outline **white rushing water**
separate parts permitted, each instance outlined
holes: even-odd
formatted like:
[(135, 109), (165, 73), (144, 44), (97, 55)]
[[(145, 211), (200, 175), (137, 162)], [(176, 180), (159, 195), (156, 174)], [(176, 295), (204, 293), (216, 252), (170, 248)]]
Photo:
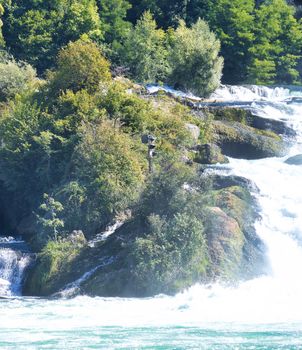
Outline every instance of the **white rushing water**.
[[(90, 298), (85, 296), (64, 300), (15, 299), (2, 305), (5, 316), (0, 315), (0, 348), (9, 349), (11, 344), (19, 343), (18, 349), (84, 349), (88, 348), (121, 349), (141, 349), (143, 343), (149, 349), (302, 349), (302, 272), (302, 166), (290, 165), (283, 162), (290, 156), (302, 153), (302, 110), (301, 91), (281, 88), (270, 89), (265, 87), (228, 87), (224, 86), (216, 92), (215, 97), (225, 101), (247, 101), (246, 108), (250, 108), (260, 116), (284, 121), (296, 130), (297, 135), (286, 157), (255, 160), (230, 159), (230, 165), (221, 167), (221, 172), (245, 177), (253, 181), (259, 189), (259, 193), (255, 193), (259, 202), (262, 219), (256, 225), (257, 232), (266, 245), (270, 274), (242, 283), (235, 287), (227, 287), (217, 284), (210, 286), (195, 285), (186, 291), (173, 297), (165, 296), (143, 299), (103, 298)], [(82, 280), (86, 278), (86, 274), (68, 286), (70, 292), (79, 286)], [(8, 333), (13, 341), (7, 342)]]
[(21, 295), (21, 291), (23, 275), (25, 270), (28, 266), (31, 260), (29, 252), (24, 252), (24, 241), (16, 240), (12, 237), (0, 237), (0, 297), (4, 297), (15, 296)]

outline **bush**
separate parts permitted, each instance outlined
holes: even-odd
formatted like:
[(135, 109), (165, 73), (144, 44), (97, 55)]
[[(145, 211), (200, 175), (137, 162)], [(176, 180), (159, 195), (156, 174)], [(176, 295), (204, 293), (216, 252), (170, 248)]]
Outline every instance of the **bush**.
[(0, 101), (6, 101), (13, 98), (16, 94), (24, 92), (29, 86), (33, 84), (36, 79), (36, 73), (34, 69), (28, 64), (23, 62), (17, 62), (11, 58), (10, 59), (5, 55), (0, 56)]
[(169, 56), (169, 60), (172, 70), (169, 82), (176, 86), (201, 96), (207, 96), (219, 86), (222, 73), (223, 61), (222, 57), (219, 57), (220, 43), (213, 33), (209, 29), (207, 23), (199, 19), (191, 28), (187, 28), (184, 21), (181, 21), (179, 26), (176, 30), (172, 42)]
[(144, 177), (143, 168), (146, 167), (146, 162), (139, 153), (135, 151), (135, 144), (128, 134), (124, 134), (112, 126), (110, 122), (103, 122), (99, 125), (83, 125), (82, 130), (82, 140), (75, 151), (73, 168), (75, 176), (82, 185), (83, 194), (87, 199), (82, 205), (82, 226), (90, 233), (108, 223), (118, 213), (126, 209), (134, 200), (138, 198)]
[(137, 238), (131, 248), (131, 254), (132, 266), (131, 271), (132, 277), (137, 289), (138, 294), (146, 295), (160, 293), (173, 293), (196, 282), (201, 280), (205, 275), (205, 269), (207, 264), (206, 243), (203, 233), (203, 223), (195, 217), (184, 213), (177, 213), (170, 220), (156, 215), (149, 216), (149, 231), (145, 238)]
[(102, 55), (99, 49), (95, 44), (88, 40), (81, 39), (75, 42), (69, 43), (65, 48), (61, 50), (58, 56), (58, 63), (57, 61), (58, 68), (56, 72), (50, 74), (50, 86), (54, 93), (58, 94), (63, 91), (70, 90), (74, 92), (85, 89), (90, 93), (96, 92), (101, 82), (110, 80), (111, 76), (109, 67), (111, 67), (109, 63)]

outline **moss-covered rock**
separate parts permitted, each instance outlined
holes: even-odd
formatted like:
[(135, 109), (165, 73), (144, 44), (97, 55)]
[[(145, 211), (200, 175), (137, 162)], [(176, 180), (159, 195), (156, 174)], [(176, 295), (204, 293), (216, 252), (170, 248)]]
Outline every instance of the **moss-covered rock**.
[(37, 256), (37, 261), (33, 268), (30, 272), (25, 283), (24, 290), (24, 295), (48, 296), (57, 291), (65, 285), (66, 281), (71, 280), (77, 276), (77, 271), (72, 271), (72, 263), (79, 255), (84, 245), (82, 240), (78, 239), (74, 242), (70, 240), (62, 241), (50, 241)]
[[(215, 263), (215, 272), (219, 276), (234, 276), (242, 278), (250, 278), (263, 273), (265, 247), (255, 231), (255, 223), (259, 218), (257, 202), (251, 194), (246, 186), (231, 186), (213, 192), (213, 202), (215, 206), (220, 208), (224, 212), (225, 216), (220, 215), (221, 218), (214, 227), (218, 228), (221, 223), (220, 231), (223, 231), (222, 219), (229, 223), (234, 219), (239, 227), (233, 225), (235, 232), (230, 237), (239, 237), (243, 238), (240, 255), (240, 261), (232, 258), (228, 253), (220, 257), (221, 265), (221, 271)], [(210, 232), (214, 231), (212, 222), (216, 223), (211, 217), (205, 219), (209, 226)], [(225, 262), (226, 258), (238, 263), (234, 265)], [(232, 248), (235, 245), (239, 249), (239, 240), (237, 245), (233, 242), (229, 242)], [(226, 271), (224, 266), (229, 266), (230, 270)], [(239, 228), (241, 235), (236, 231)], [(233, 227), (228, 224), (228, 228)], [(227, 250), (232, 252), (235, 250)], [(228, 232), (225, 233), (230, 235)]]
[(244, 241), (244, 236), (237, 221), (228, 215), (218, 207), (212, 207), (207, 210), (206, 228), (209, 256), (210, 254), (209, 274), (213, 277), (217, 277), (225, 279), (229, 281), (238, 276), (239, 270), (242, 264), (243, 249)]
[(213, 124), (213, 141), (222, 149), (222, 153), (235, 158), (248, 159), (258, 159), (267, 157), (282, 156), (284, 153), (285, 146), (281, 138), (277, 135), (271, 132), (259, 130), (236, 122), (214, 121)]
[(221, 163), (219, 164), (227, 163), (229, 162), (228, 158), (221, 153), (221, 150), (217, 145), (213, 144), (205, 144), (197, 146), (197, 153), (194, 158), (194, 162), (201, 164), (214, 164)]

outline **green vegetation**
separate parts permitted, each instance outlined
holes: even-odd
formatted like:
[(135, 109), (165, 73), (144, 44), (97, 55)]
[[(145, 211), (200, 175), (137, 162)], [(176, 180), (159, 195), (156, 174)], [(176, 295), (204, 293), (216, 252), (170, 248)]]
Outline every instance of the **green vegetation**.
[(214, 33), (210, 32), (208, 25), (203, 21), (199, 19), (191, 28), (187, 28), (184, 21), (181, 21), (173, 36), (169, 55), (169, 59), (172, 70), (170, 79), (171, 83), (183, 89), (191, 91), (200, 96), (207, 96), (219, 86), (220, 82), (223, 63), (223, 59), (219, 57), (220, 43), (215, 37)]
[(60, 277), (63, 273), (67, 274), (70, 270), (71, 264), (76, 258), (80, 253), (82, 247), (76, 245), (71, 242), (67, 241), (49, 241), (39, 254), (38, 259), (37, 269), (35, 269), (31, 279), (36, 282), (30, 287), (34, 290), (36, 294), (48, 295), (55, 291), (55, 284)]
[(0, 102), (8, 101), (13, 98), (19, 93), (25, 92), (25, 90), (30, 88), (37, 83), (36, 74), (35, 70), (28, 64), (24, 62), (17, 62), (11, 57), (3, 53), (2, 56), (0, 52)]
[(131, 75), (141, 82), (153, 82), (165, 79), (168, 72), (168, 66), (167, 59), (168, 51), (165, 45), (165, 32), (161, 29), (156, 29), (156, 24), (150, 12), (146, 12), (138, 22), (135, 27), (129, 32), (123, 46), (122, 53), (123, 63), (130, 69)]
[[(130, 81), (120, 82), (111, 80), (108, 61), (104, 58), (94, 43), (81, 39), (61, 50), (58, 56), (57, 69), (49, 73), (46, 81), (35, 81), (34, 70), (28, 65), (19, 64), (13, 61), (3, 63), (5, 70), (5, 65), (11, 65), (24, 80), (18, 79), (11, 74), (6, 89), (2, 90), (4, 102), (0, 122), (0, 132), (2, 144), (0, 151), (0, 179), (16, 209), (16, 221), (30, 216), (33, 211), (38, 214), (39, 233), (38, 243), (43, 244), (50, 238), (55, 239), (77, 229), (82, 229), (88, 236), (94, 234), (103, 227), (119, 213), (133, 205), (138, 199), (144, 187), (147, 171), (146, 148), (142, 144), (140, 139), (143, 132), (152, 132), (159, 138), (158, 149), (159, 154), (155, 160), (155, 167), (160, 171), (163, 160), (179, 158), (183, 148), (193, 144), (189, 133), (185, 128), (186, 121), (190, 118), (186, 109), (173, 102), (158, 101), (156, 105), (128, 91)], [(15, 86), (15, 79), (20, 86)], [(5, 79), (5, 73), (0, 79)]]
[(301, 72), (298, 66), (301, 56), (301, 38), (302, 30), (301, 23), (295, 15), (295, 8), (288, 4), (286, 0), (266, 0), (262, 1), (248, 0), (208, 0), (202, 1), (198, 0), (184, 1), (186, 0), (166, 1), (159, 0), (143, 1), (131, 0), (132, 8), (129, 13), (129, 19), (133, 21), (139, 18), (144, 11), (149, 10), (153, 13), (157, 22), (161, 28), (177, 27), (180, 18), (189, 26), (197, 22), (199, 17), (208, 22), (210, 29), (215, 32), (221, 43), (221, 53), (225, 61), (223, 78), (226, 83), (239, 83), (246, 82), (266, 84), (275, 83), (282, 83), (291, 84), (301, 80)]
[(6, 43), (13, 55), (18, 59), (24, 60), (33, 65), (41, 72), (53, 65), (57, 54), (60, 49), (71, 41), (78, 40), (83, 33), (96, 40), (102, 39), (101, 22), (97, 10), (95, 0), (74, 0), (70, 1), (64, 0), (49, 0), (45, 1), (35, 0), (20, 0), (11, 2), (9, 1), (5, 2), (4, 26), (3, 30)]
[(298, 64), (301, 58), (302, 32), (301, 23), (296, 21), (294, 14), (294, 9), (281, 0), (274, 0), (270, 1), (266, 1), (255, 11), (255, 38), (253, 47), (250, 49), (251, 55), (251, 62), (248, 68), (250, 81), (260, 84), (280, 82), (290, 84), (299, 82), (300, 78), (298, 68)]
[[(235, 210), (228, 210), (221, 194), (214, 193), (206, 179), (200, 177), (196, 161), (205, 164), (226, 161), (224, 154), (254, 158), (279, 154), (282, 150), (281, 140), (272, 131), (257, 131), (249, 125), (251, 115), (233, 109), (204, 113), (194, 112), (163, 92), (151, 97), (140, 83), (169, 84), (205, 97), (219, 86), (223, 71), (226, 82), (295, 83), (300, 82), (302, 31), (300, 21), (296, 19), (294, 9), (283, 0), (266, 0), (256, 4), (253, 0), (160, 1), (156, 0), (0, 0), (0, 215), (7, 229), (27, 235), (38, 256), (36, 268), (32, 273), (31, 288), (35, 293), (48, 294), (64, 283), (66, 273), (70, 278), (95, 267), (95, 261), (105, 257), (117, 257), (109, 276), (98, 273), (89, 289), (97, 294), (123, 294), (128, 287), (129, 294), (146, 295), (162, 292), (175, 292), (195, 282), (218, 276), (221, 271), (229, 276), (236, 274), (244, 259), (247, 236), (241, 217), (244, 203), (236, 199), (242, 194), (238, 189), (231, 195)], [(86, 239), (94, 238), (119, 217), (128, 217), (125, 227), (93, 250), (86, 246)], [(142, 143), (142, 136), (152, 134), (157, 139), (152, 172), (148, 172), (147, 145)], [(225, 234), (227, 245), (217, 235), (217, 227), (227, 223)], [(81, 232), (81, 243), (73, 243), (72, 232)], [(208, 221), (217, 215), (219, 220), (211, 226)], [(217, 253), (216, 246), (223, 250), (222, 254)]]
[[(291, 84), (301, 81), (300, 63), (302, 38), (302, 26), (294, 7), (283, 0), (208, 0), (204, 1), (166, 0), (139, 1), (135, 0), (64, 0), (48, 1), (32, 0), (28, 1), (20, 0), (16, 1), (0, 0), (0, 47), (6, 47), (16, 60), (28, 62), (42, 75), (48, 68), (54, 68), (58, 52), (69, 43), (84, 37), (91, 40), (103, 48), (104, 54), (111, 59), (115, 72), (123, 72), (139, 82), (168, 82), (204, 95), (212, 91), (221, 79), (221, 59), (218, 54), (224, 58), (223, 81), (229, 83), (239, 83), (246, 82), (266, 84), (284, 83)], [(192, 86), (184, 83), (192, 80), (190, 76), (194, 76)], [(184, 68), (184, 61), (189, 63), (186, 72)], [(189, 79), (182, 79), (187, 72)]]

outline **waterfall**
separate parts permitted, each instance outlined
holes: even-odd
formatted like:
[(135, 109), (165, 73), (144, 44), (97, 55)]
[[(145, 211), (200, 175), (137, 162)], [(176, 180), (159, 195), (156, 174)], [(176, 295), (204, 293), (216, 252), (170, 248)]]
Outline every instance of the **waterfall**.
[(31, 256), (26, 245), (25, 245), (24, 241), (16, 240), (12, 237), (0, 237), (0, 297), (20, 296), (21, 294), (22, 284), (24, 273), (26, 269), (29, 265), (31, 260)]

